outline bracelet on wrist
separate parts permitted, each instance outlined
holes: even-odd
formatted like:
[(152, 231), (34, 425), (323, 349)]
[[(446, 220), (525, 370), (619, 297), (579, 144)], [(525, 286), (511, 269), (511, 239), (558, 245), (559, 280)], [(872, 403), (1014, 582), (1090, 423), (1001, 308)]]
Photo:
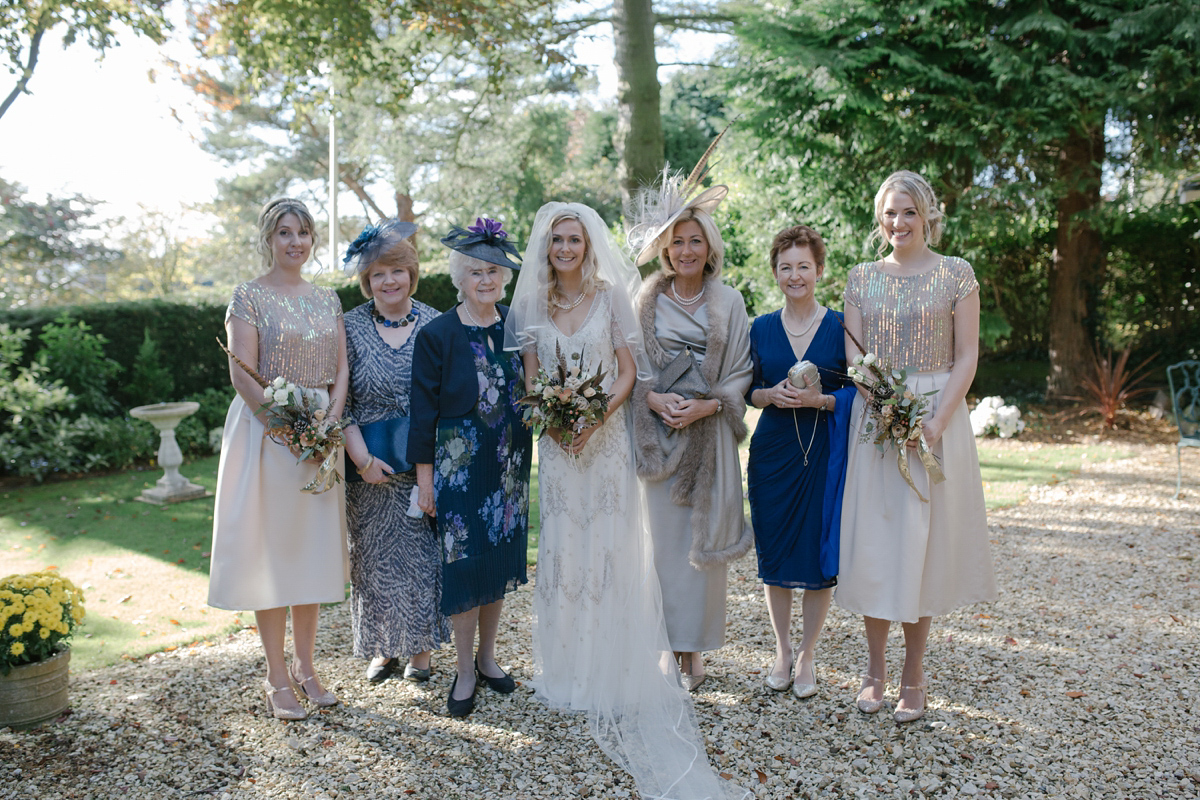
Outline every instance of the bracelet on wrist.
[(366, 463), (360, 467), (356, 468), (357, 474), (363, 475), (374, 464), (375, 458), (373, 454), (369, 454), (369, 457)]

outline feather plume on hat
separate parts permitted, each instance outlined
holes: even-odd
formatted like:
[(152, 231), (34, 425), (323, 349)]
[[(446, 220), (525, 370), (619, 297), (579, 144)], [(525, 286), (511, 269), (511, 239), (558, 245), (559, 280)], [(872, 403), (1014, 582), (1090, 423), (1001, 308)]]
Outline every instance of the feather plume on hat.
[(641, 188), (631, 200), (626, 216), (630, 224), (627, 234), (627, 240), (637, 266), (642, 266), (655, 258), (661, 249), (658, 244), (663, 235), (672, 229), (676, 221), (690, 208), (697, 208), (711, 214), (728, 193), (728, 187), (720, 184), (701, 190), (701, 185), (710, 172), (709, 158), (728, 129), (728, 125), (714, 139), (688, 175), (671, 171), (669, 165), (665, 166), (659, 180), (653, 186)]

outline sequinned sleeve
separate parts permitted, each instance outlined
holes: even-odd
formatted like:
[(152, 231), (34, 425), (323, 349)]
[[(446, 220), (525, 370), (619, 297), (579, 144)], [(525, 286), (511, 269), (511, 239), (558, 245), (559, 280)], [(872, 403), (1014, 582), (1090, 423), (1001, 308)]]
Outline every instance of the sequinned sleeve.
[(843, 295), (845, 304), (852, 305), (857, 308), (861, 308), (861, 288), (860, 288), (862, 269), (862, 265), (856, 265), (849, 273), (847, 277), (846, 286)]
[(236, 317), (249, 323), (256, 328), (260, 327), (257, 310), (254, 305), (249, 286), (243, 282), (235, 288), (226, 313), (226, 323), (232, 317)]
[(955, 299), (955, 303), (962, 300), (968, 296), (979, 287), (974, 271), (970, 263), (962, 259), (956, 259), (956, 269), (958, 281), (958, 289)]

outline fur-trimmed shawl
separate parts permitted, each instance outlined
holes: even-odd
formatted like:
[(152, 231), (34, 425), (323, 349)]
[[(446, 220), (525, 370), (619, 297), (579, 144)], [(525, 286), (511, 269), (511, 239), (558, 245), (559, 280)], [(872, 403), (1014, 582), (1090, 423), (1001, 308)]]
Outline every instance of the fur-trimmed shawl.
[[(712, 398), (722, 400), (723, 410), (719, 415), (703, 418), (672, 434), (677, 443), (668, 455), (660, 439), (663, 422), (648, 406), (647, 394), (654, 389), (654, 380), (637, 382), (632, 397), (638, 475), (647, 481), (661, 481), (678, 475), (670, 496), (677, 505), (691, 507), (692, 544), (688, 557), (693, 566), (701, 569), (729, 563), (747, 553), (753, 543), (753, 530), (740, 511), (742, 497), (737, 497), (739, 525), (734, 529), (712, 530), (713, 492), (718, 451), (724, 444), (732, 453), (732, 462), (737, 465), (736, 445), (746, 437), (744, 394), (751, 380), (749, 369), (734, 369), (743, 363), (749, 366), (748, 343), (749, 320), (740, 293), (722, 284), (717, 277), (706, 278), (708, 328), (705, 355), (699, 369), (712, 388)], [(655, 336), (657, 298), (671, 285), (671, 277), (660, 271), (648, 279), (638, 300), (638, 313), (647, 355), (656, 374), (671, 360)], [(745, 354), (728, 352), (732, 332), (738, 349), (746, 348)], [(716, 525), (722, 529), (736, 526)]]

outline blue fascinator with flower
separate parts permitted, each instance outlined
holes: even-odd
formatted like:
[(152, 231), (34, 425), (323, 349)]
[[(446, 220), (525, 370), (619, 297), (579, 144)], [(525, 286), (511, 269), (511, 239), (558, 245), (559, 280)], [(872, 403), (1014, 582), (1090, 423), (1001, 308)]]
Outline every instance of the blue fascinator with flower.
[(509, 236), (500, 221), (480, 216), (473, 225), (464, 230), (456, 226), (440, 240), (444, 245), (468, 256), (516, 271), (520, 269), (521, 255), (513, 242), (509, 241)]
[(383, 220), (374, 225), (367, 225), (354, 241), (348, 247), (343, 262), (344, 273), (349, 277), (359, 273), (380, 258), (382, 254), (397, 242), (409, 238), (417, 232), (418, 226), (411, 222), (392, 218)]

